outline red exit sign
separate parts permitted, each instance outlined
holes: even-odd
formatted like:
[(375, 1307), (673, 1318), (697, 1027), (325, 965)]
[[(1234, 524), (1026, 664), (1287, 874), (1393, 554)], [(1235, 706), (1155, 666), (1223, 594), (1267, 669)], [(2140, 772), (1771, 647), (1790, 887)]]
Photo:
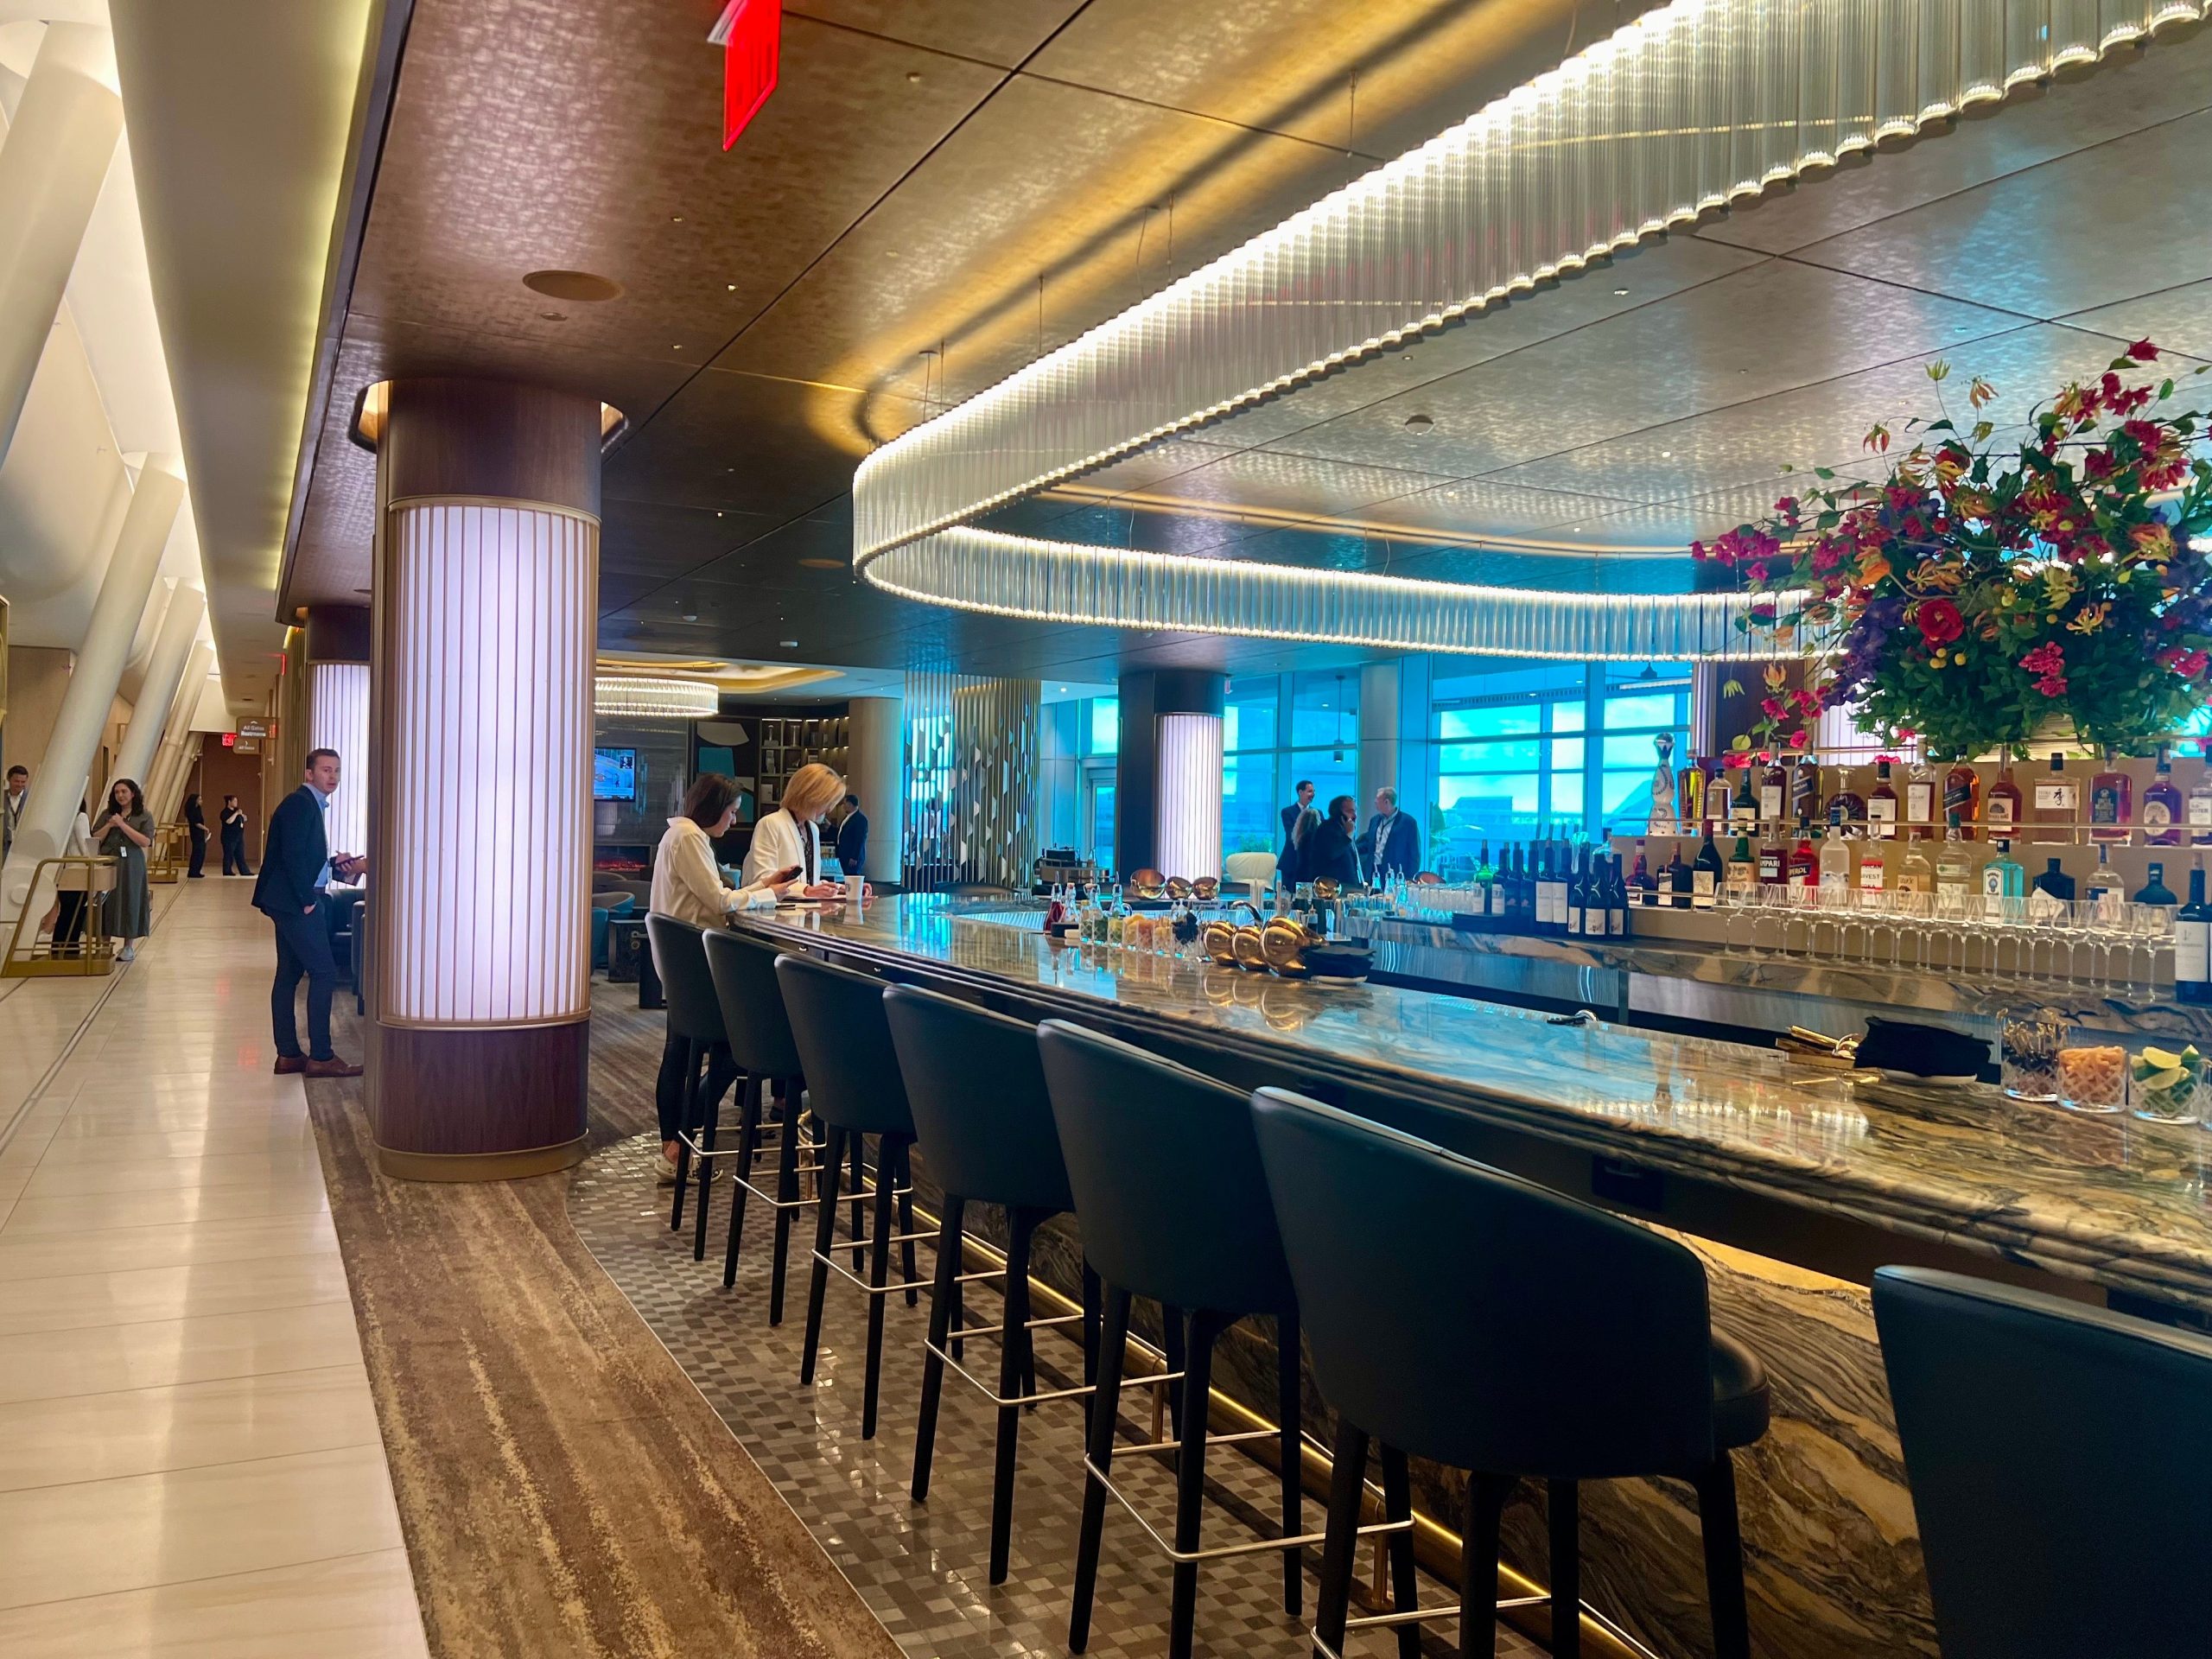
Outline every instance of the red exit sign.
[(723, 100), (723, 149), (728, 150), (777, 87), (782, 0), (729, 0), (709, 38), (724, 49)]

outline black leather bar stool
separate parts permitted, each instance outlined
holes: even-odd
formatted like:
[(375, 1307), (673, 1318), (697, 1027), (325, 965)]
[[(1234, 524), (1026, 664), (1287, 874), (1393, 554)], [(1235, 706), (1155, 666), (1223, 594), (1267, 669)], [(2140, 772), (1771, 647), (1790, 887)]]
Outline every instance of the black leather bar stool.
[[(774, 1222), (769, 1316), (772, 1325), (783, 1318), (791, 1230), (808, 1200), (801, 1197), (801, 1177), (817, 1173), (803, 1125), (804, 1071), (774, 969), (775, 947), (742, 934), (714, 929), (705, 935), (705, 957), (731, 1053), (745, 1075), (722, 1283), (734, 1287), (748, 1197), (772, 1206)], [(773, 1192), (762, 1190), (758, 1166), (764, 1153), (774, 1156)], [(771, 1107), (777, 1112), (773, 1141), (769, 1140)]]
[[(1088, 1259), (1103, 1283), (1104, 1306), (1069, 1641), (1077, 1653), (1087, 1644), (1107, 1497), (1129, 1502), (1110, 1482), (1116, 1418), (1132, 1298), (1145, 1295), (1180, 1313), (1182, 1402), (1176, 1441), (1141, 1450), (1175, 1450), (1178, 1485), (1170, 1635), (1171, 1659), (1187, 1659), (1192, 1647), (1198, 1568), (1202, 1560), (1269, 1550), (1284, 1551), (1285, 1610), (1298, 1612), (1302, 1593), (1300, 1551), (1319, 1537), (1301, 1536), (1299, 1305), (1280, 1241), (1243, 1093), (1131, 1046), (1054, 1020), (1039, 1027), (1039, 1052)], [(1278, 1436), (1283, 1537), (1199, 1548), (1205, 1459), (1209, 1445)], [(1237, 1320), (1260, 1313), (1273, 1319), (1280, 1352), (1278, 1428), (1211, 1437), (1208, 1433), (1211, 1356), (1217, 1338)]]
[(2070, 1659), (2092, 1653), (2137, 1659), (2197, 1659), (2208, 1651), (2202, 1576), (2212, 1539), (2212, 1338), (2043, 1294), (1928, 1269), (1885, 1267), (1874, 1274), (1872, 1300), (1945, 1659)]
[(1593, 1479), (1661, 1476), (1688, 1479), (1697, 1491), (1717, 1654), (1723, 1659), (1748, 1659), (1750, 1646), (1731, 1452), (1760, 1439), (1769, 1421), (1765, 1373), (1748, 1350), (1711, 1329), (1703, 1266), (1684, 1246), (1649, 1230), (1412, 1137), (1287, 1091), (1264, 1088), (1250, 1102), (1260, 1151), (1309, 1330), (1316, 1379), (1339, 1420), (1315, 1641), (1327, 1654), (1340, 1653), (1347, 1629), (1385, 1624), (1397, 1630), (1402, 1653), (1418, 1653), (1418, 1619), (1417, 1609), (1408, 1549), (1394, 1613), (1354, 1621), (1347, 1616), (1364, 1466), (1371, 1439), (1384, 1446), (1386, 1518), (1407, 1516), (1402, 1460), (1410, 1454), (1470, 1471), (1460, 1606), (1462, 1656), (1494, 1653), (1500, 1514), (1518, 1478), (1543, 1478), (1549, 1491), (1554, 1656), (1580, 1652), (1577, 1485)]
[[(882, 982), (805, 957), (779, 956), (774, 967), (808, 1082), (810, 1111), (826, 1134), (821, 1160), (819, 1205), (800, 1381), (806, 1386), (813, 1382), (829, 1271), (834, 1269), (867, 1293), (868, 1311), (861, 1438), (873, 1439), (878, 1417), (885, 1299), (893, 1292), (914, 1286), (911, 1185), (906, 1154), (915, 1137), (914, 1125), (884, 1010)], [(842, 1162), (852, 1147), (871, 1135), (877, 1138), (868, 1278), (863, 1281), (832, 1258)], [(894, 1243), (905, 1249), (905, 1287), (889, 1283), (890, 1249)], [(894, 1213), (901, 1223), (899, 1236), (893, 1234)]]
[[(988, 1582), (1002, 1584), (1007, 1576), (1018, 1433), (1023, 1407), (1063, 1399), (1088, 1398), (1096, 1364), (1096, 1281), (1086, 1266), (1081, 1313), (1033, 1319), (1028, 1282), (1032, 1243), (1039, 1224), (1074, 1207), (1041, 1067), (1034, 1027), (934, 993), (895, 986), (884, 991), (885, 1011), (924, 1155), (944, 1194), (911, 1491), (917, 1503), (927, 1498), (944, 1370), (949, 1363), (989, 1398), (998, 1411)], [(959, 1366), (950, 1347), (974, 1332), (963, 1326), (961, 1289), (963, 1283), (1003, 1276), (1005, 1289), (997, 1391)], [(1071, 1323), (1082, 1325), (1085, 1387), (1039, 1392), (1034, 1384), (1034, 1331)], [(1007, 1224), (1007, 1264), (1003, 1271), (963, 1272), (962, 1225), (967, 1205), (981, 1203), (1004, 1206)]]
[(727, 1088), (732, 1058), (700, 929), (664, 915), (650, 914), (646, 919), (649, 941), (666, 989), (669, 1031), (684, 1045), (684, 1108), (677, 1136), (677, 1160), (670, 1224), (671, 1230), (681, 1230), (690, 1171), (696, 1160), (699, 1180), (693, 1259), (702, 1260), (714, 1145), (717, 1130), (721, 1096)]

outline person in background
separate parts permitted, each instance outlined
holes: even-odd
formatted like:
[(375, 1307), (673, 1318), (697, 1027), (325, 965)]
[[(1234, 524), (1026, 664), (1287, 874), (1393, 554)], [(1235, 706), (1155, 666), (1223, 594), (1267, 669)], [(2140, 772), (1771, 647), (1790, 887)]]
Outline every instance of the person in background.
[[(712, 839), (728, 834), (737, 814), (740, 791), (733, 779), (717, 772), (697, 777), (686, 793), (679, 814), (669, 819), (653, 864), (649, 904), (651, 912), (702, 928), (723, 926), (733, 913), (758, 899), (778, 897), (791, 885), (798, 873), (792, 867), (771, 874), (771, 879), (748, 887), (729, 887), (715, 859)], [(671, 1033), (665, 1044), (656, 1085), (658, 1115), (663, 1139), (662, 1185), (674, 1184), (678, 1135), (689, 1127), (684, 1094), (686, 1046)], [(726, 1049), (715, 1051), (709, 1065), (708, 1100), (718, 1100), (735, 1076), (735, 1066)]]
[(1393, 874), (1410, 880), (1420, 869), (1421, 851), (1419, 827), (1411, 816), (1398, 811), (1396, 790), (1388, 785), (1377, 789), (1373, 798), (1374, 815), (1359, 839), (1359, 853), (1369, 886), (1381, 887)]
[(835, 845), (835, 852), (842, 873), (850, 875), (864, 875), (869, 825), (856, 794), (848, 792), (843, 798), (844, 812), (838, 825)]
[(6, 768), (4, 794), (0, 794), (0, 858), (11, 847), (25, 805), (29, 779), (28, 768), (19, 764)]
[(1281, 809), (1280, 816), (1284, 830), (1283, 847), (1278, 859), (1281, 879), (1287, 883), (1294, 884), (1298, 880), (1296, 850), (1303, 822), (1312, 812), (1312, 805), (1315, 794), (1315, 786), (1311, 779), (1300, 779), (1295, 786), (1294, 802)]
[(208, 840), (208, 830), (200, 795), (195, 792), (187, 795), (182, 813), (190, 836), (190, 853), (187, 879), (205, 879), (204, 867)]
[(219, 817), (219, 824), (223, 858), (223, 874), (251, 876), (255, 873), (247, 866), (245, 849), (246, 817), (235, 794), (226, 794)]
[(1353, 836), (1357, 826), (1356, 801), (1350, 795), (1340, 795), (1330, 800), (1328, 816), (1307, 834), (1300, 849), (1300, 880), (1311, 881), (1333, 877), (1342, 889), (1351, 889), (1361, 885), (1360, 863)]
[(118, 861), (108, 932), (121, 942), (118, 957), (125, 962), (135, 959), (135, 942), (150, 934), (150, 911), (146, 855), (155, 837), (155, 825), (137, 781), (122, 778), (114, 783), (107, 805), (91, 828), (100, 853)]
[[(330, 1041), (330, 1006), (337, 976), (321, 899), (334, 874), (350, 879), (362, 871), (365, 859), (328, 849), (326, 825), (329, 799), (340, 783), (340, 759), (334, 750), (317, 747), (307, 755), (303, 782), (272, 812), (264, 840), (264, 865), (253, 893), (253, 905), (270, 918), (276, 937), (276, 968), (271, 991), (272, 1032), (276, 1055), (273, 1071), (281, 1075), (301, 1073), (318, 1078), (360, 1076), (361, 1066), (338, 1059)], [(309, 1052), (300, 1051), (295, 1004), (302, 976), (308, 980)]]
[(819, 828), (829, 810), (846, 794), (843, 780), (828, 765), (809, 763), (787, 782), (779, 809), (765, 816), (756, 827), (742, 867), (742, 880), (748, 885), (760, 885), (772, 873), (796, 866), (800, 873), (802, 895), (813, 899), (836, 896), (836, 887), (823, 879)]

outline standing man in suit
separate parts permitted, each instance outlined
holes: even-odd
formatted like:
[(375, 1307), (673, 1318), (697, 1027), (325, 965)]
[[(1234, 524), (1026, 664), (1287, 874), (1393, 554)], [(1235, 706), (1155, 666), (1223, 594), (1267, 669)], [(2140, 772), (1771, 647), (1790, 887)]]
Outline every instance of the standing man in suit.
[(844, 813), (836, 832), (835, 851), (842, 872), (847, 875), (865, 877), (865, 861), (869, 826), (856, 794), (849, 792), (843, 797)]
[(28, 769), (20, 764), (7, 767), (4, 794), (0, 794), (0, 857), (11, 847), (26, 803), (29, 775)]
[(1373, 798), (1374, 815), (1358, 842), (1361, 861), (1369, 885), (1381, 887), (1393, 874), (1410, 880), (1420, 870), (1420, 830), (1413, 817), (1398, 810), (1396, 790), (1387, 785), (1378, 789)]
[[(319, 747), (307, 755), (303, 784), (280, 803), (270, 819), (252, 903), (270, 918), (276, 931), (276, 968), (270, 996), (276, 1073), (334, 1078), (359, 1076), (362, 1066), (336, 1058), (330, 1034), (330, 1007), (337, 975), (322, 911), (322, 894), (334, 872), (351, 880), (361, 871), (365, 861), (359, 855), (329, 851), (326, 827), (329, 800), (340, 782), (340, 757), (334, 750)], [(295, 1004), (298, 983), (303, 974), (308, 980), (309, 1053), (301, 1053)]]
[(1294, 802), (1281, 809), (1280, 817), (1284, 831), (1283, 847), (1277, 861), (1285, 881), (1294, 884), (1298, 879), (1296, 855), (1296, 846), (1300, 819), (1311, 809), (1315, 795), (1315, 785), (1311, 779), (1300, 779), (1295, 785)]

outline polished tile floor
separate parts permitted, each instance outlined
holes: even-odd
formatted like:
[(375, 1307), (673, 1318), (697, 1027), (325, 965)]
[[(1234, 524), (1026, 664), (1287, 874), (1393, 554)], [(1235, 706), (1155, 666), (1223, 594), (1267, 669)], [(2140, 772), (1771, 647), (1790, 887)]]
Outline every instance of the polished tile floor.
[(13, 1659), (220, 1655), (225, 1659), (397, 1659), (427, 1650), (301, 1080), (272, 1077), (265, 992), (271, 957), (266, 923), (248, 906), (250, 882), (214, 879), (158, 891), (156, 932), (112, 981), (0, 982), (0, 1652)]

